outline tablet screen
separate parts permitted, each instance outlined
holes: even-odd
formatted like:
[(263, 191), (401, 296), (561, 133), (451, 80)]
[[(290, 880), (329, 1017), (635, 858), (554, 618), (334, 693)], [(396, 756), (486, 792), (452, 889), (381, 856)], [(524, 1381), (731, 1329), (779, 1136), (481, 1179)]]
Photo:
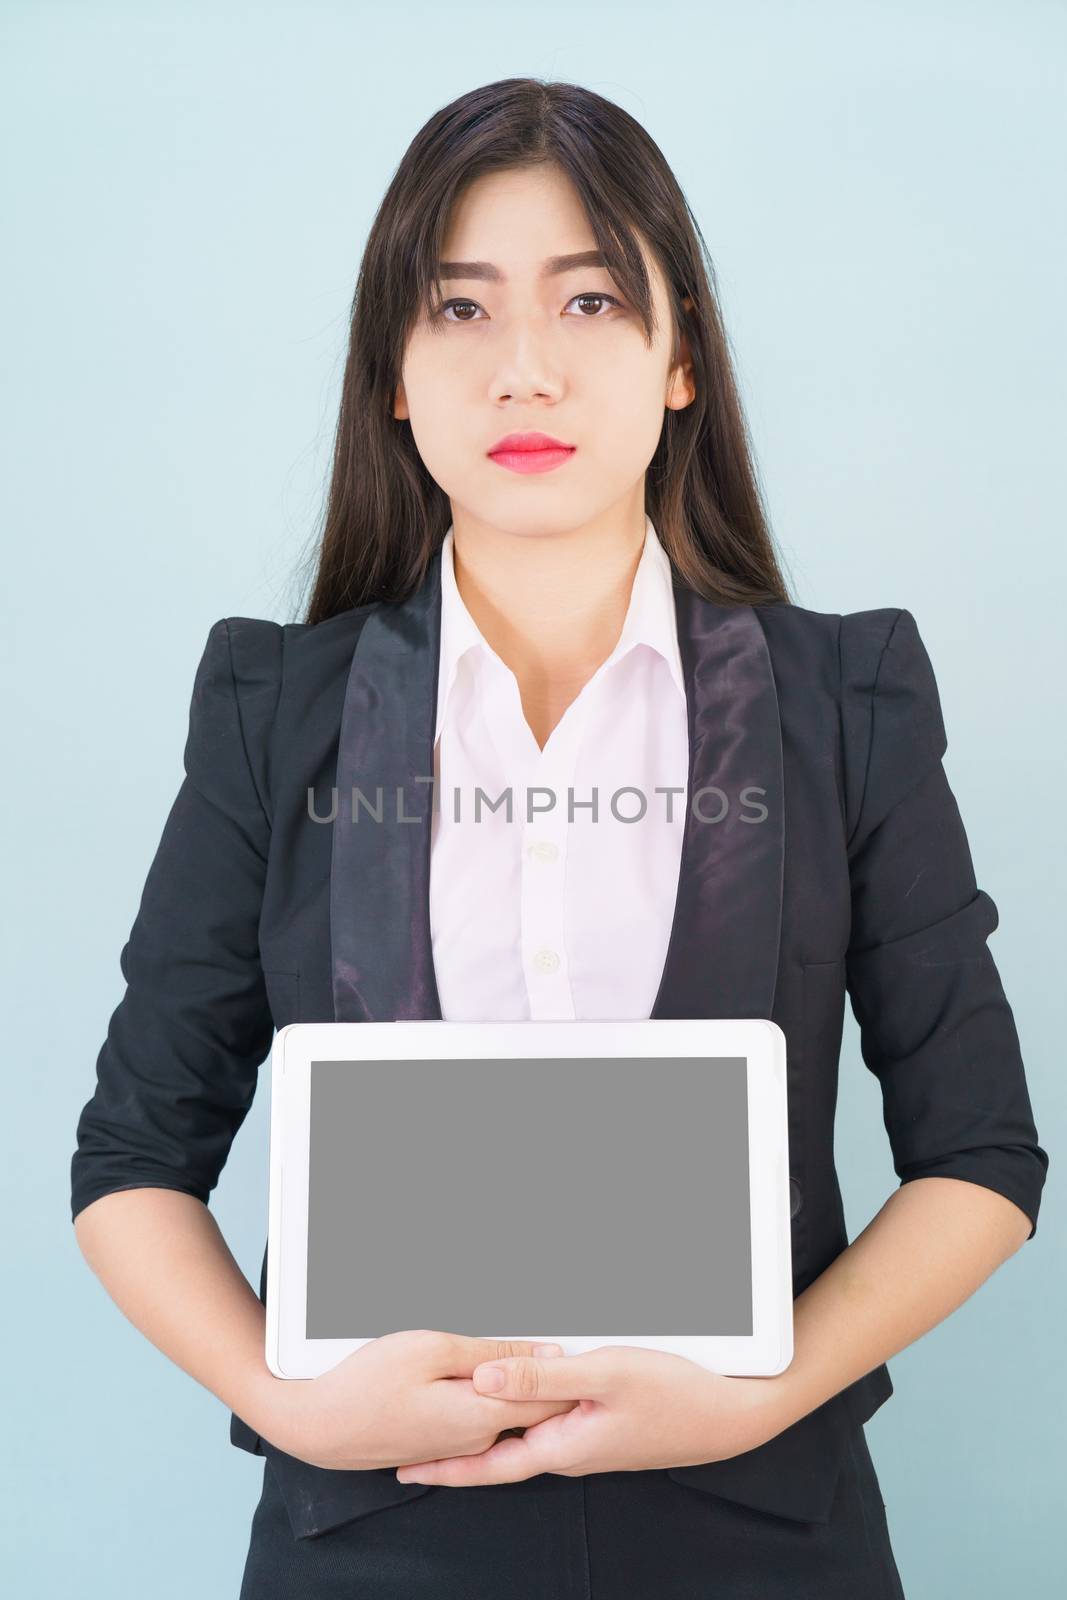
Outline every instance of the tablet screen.
[(746, 1336), (753, 1332), (747, 1066), (745, 1056), (311, 1061), (307, 1338), (372, 1338), (410, 1327), (518, 1337), (560, 1327), (577, 1338), (627, 1328), (636, 1336)]

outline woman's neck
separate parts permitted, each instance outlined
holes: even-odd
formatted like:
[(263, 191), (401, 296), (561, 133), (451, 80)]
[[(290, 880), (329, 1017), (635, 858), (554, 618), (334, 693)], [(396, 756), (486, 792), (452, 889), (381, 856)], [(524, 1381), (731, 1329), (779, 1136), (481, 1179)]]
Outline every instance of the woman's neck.
[(541, 749), (565, 711), (619, 641), (645, 536), (644, 507), (636, 514), (619, 515), (557, 535), (510, 535), (460, 517), (453, 523), (453, 558), (459, 594), (485, 639), (516, 676), (526, 719)]

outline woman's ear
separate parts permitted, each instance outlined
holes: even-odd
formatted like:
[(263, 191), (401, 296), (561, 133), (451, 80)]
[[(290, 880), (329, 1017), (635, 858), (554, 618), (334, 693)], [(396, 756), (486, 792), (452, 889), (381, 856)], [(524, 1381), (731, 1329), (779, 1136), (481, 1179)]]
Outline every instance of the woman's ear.
[(402, 380), (397, 386), (394, 397), (393, 412), (394, 419), (399, 420), (409, 419), (409, 414)]
[[(672, 409), (682, 409), (693, 402), (696, 393), (691, 352), (684, 328), (679, 334), (679, 348), (677, 360), (670, 373), (665, 403), (666, 407)], [(688, 294), (682, 301), (683, 308), (686, 312), (693, 310), (693, 300)]]

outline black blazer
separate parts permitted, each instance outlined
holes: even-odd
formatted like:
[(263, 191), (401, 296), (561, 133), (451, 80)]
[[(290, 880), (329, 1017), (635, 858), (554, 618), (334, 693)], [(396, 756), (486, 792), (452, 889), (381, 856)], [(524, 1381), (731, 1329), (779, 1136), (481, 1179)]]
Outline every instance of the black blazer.
[[(895, 1170), (903, 1182), (934, 1174), (967, 1180), (1006, 1195), (1035, 1223), (1049, 1158), (1038, 1144), (1015, 1023), (986, 940), (999, 921), (994, 901), (977, 887), (964, 828), (941, 762), (947, 745), (933, 670), (911, 614), (896, 607), (830, 615), (791, 605), (725, 607), (702, 598), (674, 576), (674, 591), (690, 721), (690, 799), (707, 786), (723, 792), (730, 807), (722, 823), (701, 823), (688, 806), (674, 923), (653, 1017), (771, 1017), (787, 1035), (794, 1294), (814, 1281), (848, 1243), (833, 1154), (836, 1083), (846, 989), (861, 1030), (862, 1059), (879, 1080)], [(419, 589), (403, 603), (369, 602), (314, 626), (233, 617), (214, 623), (195, 679), (182, 784), (167, 820), (120, 963), (127, 984), (97, 1061), (98, 1086), (80, 1116), (72, 1165), (72, 1216), (106, 1192), (143, 1185), (176, 1188), (207, 1202), (250, 1105), (274, 1029), (293, 1022), (439, 1018), (428, 914), (430, 785), (437, 686), (441, 595), (439, 551)], [(867, 1420), (893, 1391), (884, 1363), (755, 1450), (716, 1463), (668, 1469), (678, 1481), (787, 1518), (827, 1521), (849, 1429)], [(370, 1511), (425, 1494), (430, 1485), (399, 1485), (392, 1469), (328, 1471), (287, 1455), (232, 1415), (231, 1442), (272, 1462), (297, 1537), (313, 1536)], [(352, 786), (372, 800), (382, 785), (387, 822), (351, 823)], [(768, 816), (755, 827), (746, 787), (759, 787)], [(723, 800), (714, 792), (699, 801), (705, 816), (718, 815)]]

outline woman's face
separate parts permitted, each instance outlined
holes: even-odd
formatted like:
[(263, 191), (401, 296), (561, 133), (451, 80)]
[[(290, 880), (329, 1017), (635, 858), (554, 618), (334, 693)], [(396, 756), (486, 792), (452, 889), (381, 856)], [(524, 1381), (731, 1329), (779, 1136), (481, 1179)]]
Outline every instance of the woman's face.
[[(407, 344), (393, 415), (409, 419), (417, 449), (430, 475), (449, 497), (455, 514), (513, 534), (545, 535), (588, 524), (631, 503), (643, 513), (644, 475), (661, 435), (665, 407), (681, 408), (694, 398), (689, 352), (683, 340), (678, 367), (669, 368), (673, 330), (664, 276), (644, 243), (640, 244), (653, 289), (657, 331), (649, 346), (642, 323), (604, 267), (590, 264), (547, 274), (550, 258), (595, 250), (595, 241), (572, 184), (556, 167), (491, 174), (475, 181), (454, 208), (444, 252), (446, 262), (459, 264), (443, 280), (444, 307), (432, 324), (425, 309)], [(550, 472), (520, 473), (498, 463), (488, 453), (507, 434), (537, 431), (576, 448)], [(488, 264), (479, 274), (472, 273), (470, 263)]]

